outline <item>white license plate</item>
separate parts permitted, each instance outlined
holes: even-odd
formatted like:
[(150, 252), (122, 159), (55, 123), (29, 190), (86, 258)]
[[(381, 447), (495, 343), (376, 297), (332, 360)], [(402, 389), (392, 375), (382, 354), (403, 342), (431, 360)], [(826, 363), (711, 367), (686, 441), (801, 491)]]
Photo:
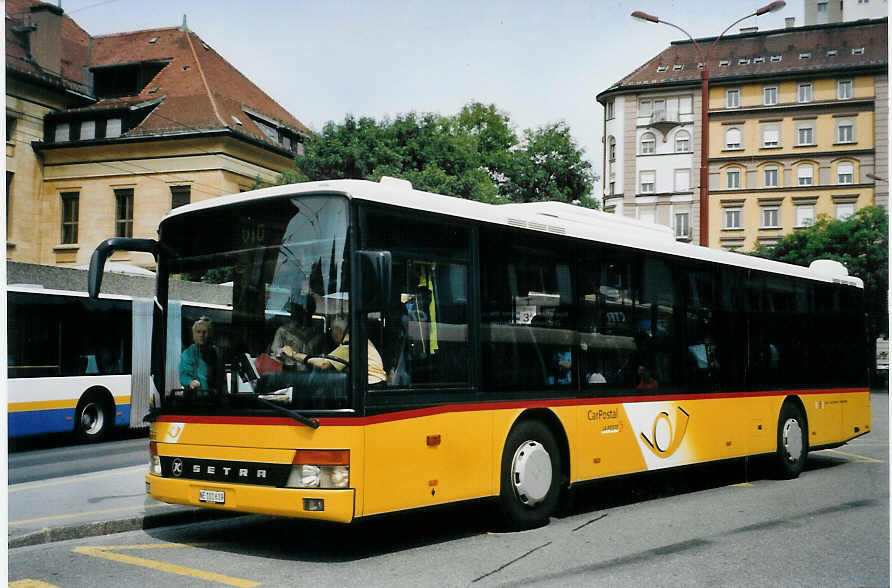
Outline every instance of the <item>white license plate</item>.
[(213, 503), (222, 504), (225, 502), (225, 491), (217, 491), (201, 489), (199, 491), (199, 500), (202, 502), (209, 502)]

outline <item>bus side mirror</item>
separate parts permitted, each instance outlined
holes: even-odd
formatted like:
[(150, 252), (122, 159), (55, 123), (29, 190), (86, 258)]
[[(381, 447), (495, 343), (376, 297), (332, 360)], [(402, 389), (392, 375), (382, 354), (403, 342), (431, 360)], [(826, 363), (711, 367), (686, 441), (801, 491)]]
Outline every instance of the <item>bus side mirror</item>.
[(94, 251), (91, 258), (88, 277), (88, 291), (90, 298), (98, 298), (101, 287), (105, 262), (114, 252), (119, 250), (151, 253), (157, 262), (160, 249), (159, 243), (152, 239), (119, 238), (108, 239), (99, 244)]
[(389, 303), (391, 295), (392, 263), (392, 257), (390, 251), (372, 250), (362, 250), (358, 252), (362, 275), (360, 308), (360, 312), (372, 312), (384, 310)]

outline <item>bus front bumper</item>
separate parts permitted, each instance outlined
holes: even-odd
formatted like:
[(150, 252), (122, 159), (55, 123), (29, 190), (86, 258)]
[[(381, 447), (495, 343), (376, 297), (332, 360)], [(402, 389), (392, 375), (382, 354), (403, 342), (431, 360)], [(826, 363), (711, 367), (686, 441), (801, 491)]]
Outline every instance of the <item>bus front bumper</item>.
[(282, 488), (209, 482), (197, 480), (165, 478), (148, 473), (145, 478), (147, 495), (162, 502), (229, 511), (312, 519), (348, 523), (354, 519), (355, 489), (332, 490)]

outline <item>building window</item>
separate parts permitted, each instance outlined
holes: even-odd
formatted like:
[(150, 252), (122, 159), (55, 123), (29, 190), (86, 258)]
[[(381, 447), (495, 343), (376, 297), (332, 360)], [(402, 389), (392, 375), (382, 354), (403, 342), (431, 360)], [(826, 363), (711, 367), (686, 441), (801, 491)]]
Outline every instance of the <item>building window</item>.
[(852, 80), (839, 80), (837, 83), (837, 98), (841, 100), (846, 99), (851, 99), (853, 96), (853, 86)]
[(609, 184), (609, 195), (611, 196), (615, 195), (615, 181), (611, 181)]
[(854, 135), (854, 124), (849, 121), (842, 121), (838, 123), (837, 130), (837, 143), (851, 143), (855, 142)]
[(838, 184), (852, 184), (854, 179), (854, 165), (849, 162), (843, 162), (837, 165), (837, 180)]
[(763, 207), (761, 210), (761, 228), (780, 228), (779, 215), (779, 208), (775, 206)]
[(726, 188), (733, 189), (740, 188), (740, 169), (729, 169), (726, 173)]
[(740, 229), (742, 226), (742, 208), (729, 208), (723, 210), (723, 229)]
[(611, 136), (608, 139), (608, 160), (612, 162), (616, 160), (616, 143), (615, 138)]
[(652, 111), (652, 104), (650, 100), (639, 100), (639, 116), (650, 116)]
[(797, 173), (798, 181), (798, 185), (803, 186), (808, 186), (813, 185), (813, 179), (814, 169), (812, 165), (808, 164), (803, 164), (798, 167)]
[(773, 55), (771, 56), (770, 57), (770, 62), (773, 63), (777, 63), (782, 61), (782, 55)]
[(799, 60), (808, 59), (811, 57), (811, 53), (809, 52), (802, 52), (800, 53), (799, 54)]
[(657, 67), (657, 71), (658, 73), (662, 73), (668, 71), (668, 65), (660, 65), (658, 66)]
[(57, 123), (55, 127), (54, 138), (54, 142), (65, 142), (70, 140), (70, 123)]
[(853, 55), (863, 55), (864, 53), (864, 48), (862, 47), (860, 48), (852, 48), (851, 53)]
[(803, 204), (795, 206), (795, 227), (805, 227), (813, 225), (815, 221), (815, 205), (811, 204)]
[(116, 200), (116, 214), (115, 218), (116, 232), (116, 237), (132, 237), (133, 219), (133, 196), (134, 192), (131, 187), (126, 189), (114, 189)]
[(651, 133), (648, 132), (643, 134), (641, 138), (641, 145), (640, 143), (641, 154), (653, 154), (655, 151), (655, 136)]
[(740, 89), (727, 89), (726, 92), (726, 108), (738, 108), (740, 105)]
[(191, 186), (188, 185), (170, 186), (171, 194), (171, 207), (172, 209), (189, 204), (191, 200)]
[(813, 101), (813, 85), (810, 83), (803, 83), (798, 85), (798, 89), (797, 98), (799, 103), (805, 103)]
[(741, 130), (735, 127), (731, 127), (733, 128), (728, 128), (725, 132), (725, 150), (740, 149), (741, 147)]
[(763, 105), (776, 105), (778, 102), (778, 88), (775, 86), (768, 87), (763, 87)]
[(80, 131), (79, 136), (80, 140), (88, 140), (96, 138), (96, 122), (92, 120), (87, 121), (82, 121), (80, 124)]
[(675, 235), (677, 239), (684, 239), (690, 237), (690, 215), (687, 211), (682, 213), (676, 213), (674, 216), (674, 221)]
[(778, 187), (779, 179), (779, 169), (776, 167), (766, 167), (763, 171), (763, 187)]
[(6, 141), (9, 142), (13, 141), (16, 126), (17, 118), (14, 116), (7, 114), (6, 119)]
[(797, 146), (809, 146), (814, 145), (814, 127), (809, 125), (810, 126), (801, 126), (797, 128)]
[(686, 131), (682, 131), (677, 132), (675, 139), (675, 152), (690, 152), (690, 134)]
[(674, 192), (686, 192), (690, 191), (690, 169), (676, 169), (674, 172)]
[(692, 113), (692, 95), (683, 95), (679, 97), (679, 114), (688, 114)]
[(655, 193), (655, 171), (641, 171), (640, 174), (640, 193)]
[(61, 222), (62, 244), (76, 244), (78, 240), (79, 195), (79, 192), (65, 192), (61, 194), (62, 207)]
[(847, 203), (839, 203), (835, 205), (835, 218), (838, 220), (844, 220), (854, 215), (855, 213), (855, 202), (849, 202)]
[(121, 136), (122, 130), (121, 119), (117, 118), (113, 119), (109, 119), (106, 121), (106, 125), (105, 138), (113, 138)]
[(614, 118), (614, 102), (615, 101), (611, 100), (606, 103), (605, 107), (606, 111), (606, 117), (608, 120)]
[(780, 127), (776, 124), (770, 124), (762, 127), (762, 147), (767, 148), (776, 147), (780, 147)]

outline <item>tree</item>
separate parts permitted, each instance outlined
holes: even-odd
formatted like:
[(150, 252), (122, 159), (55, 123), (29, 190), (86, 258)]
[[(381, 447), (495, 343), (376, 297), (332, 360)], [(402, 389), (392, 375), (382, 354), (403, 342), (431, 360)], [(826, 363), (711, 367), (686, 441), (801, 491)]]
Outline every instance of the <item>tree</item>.
[(830, 259), (838, 261), (846, 266), (850, 274), (863, 279), (865, 303), (868, 320), (870, 343), (874, 342), (879, 335), (888, 335), (888, 311), (887, 302), (888, 280), (888, 213), (883, 207), (869, 206), (859, 210), (852, 216), (843, 220), (834, 220), (822, 215), (815, 224), (786, 236), (774, 246), (757, 248), (756, 255), (807, 267), (815, 259)]
[(590, 195), (595, 175), (570, 135), (569, 127), (563, 122), (523, 132), (523, 140), (518, 139), (507, 114), (498, 111), (495, 105), (473, 102), (466, 105), (454, 116), (410, 113), (378, 122), (367, 117), (357, 119), (348, 115), (342, 124), (328, 122), (320, 133), (306, 141), (304, 155), (296, 158), (296, 167), (282, 175), (281, 182), (347, 178), (377, 180), (386, 175), (409, 180), (417, 189), (491, 203), (557, 200), (597, 207), (597, 202)]

